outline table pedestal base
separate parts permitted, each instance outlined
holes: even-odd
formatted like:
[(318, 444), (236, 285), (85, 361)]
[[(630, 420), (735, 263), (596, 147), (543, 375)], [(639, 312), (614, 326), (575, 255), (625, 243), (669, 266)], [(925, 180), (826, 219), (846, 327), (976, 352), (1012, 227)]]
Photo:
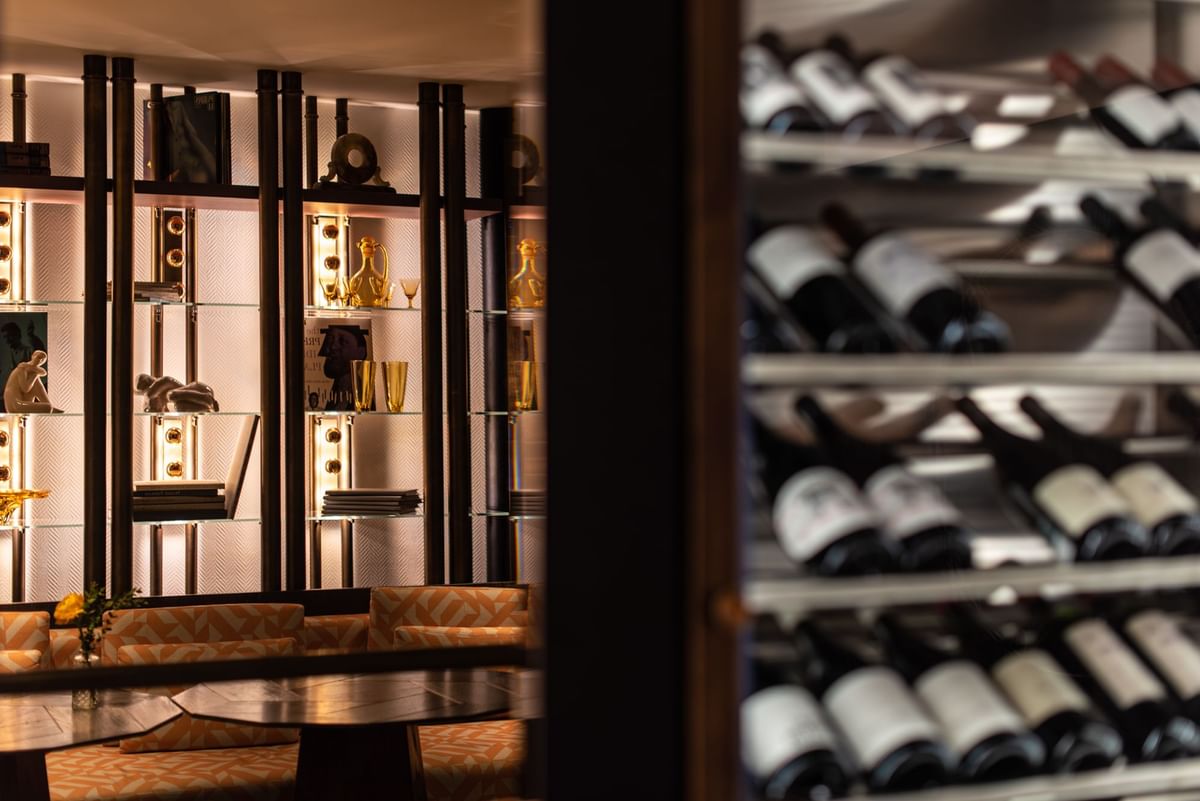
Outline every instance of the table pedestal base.
[(50, 797), (44, 753), (36, 752), (8, 753), (0, 753), (0, 789), (0, 796), (18, 801), (49, 801)]
[(422, 801), (425, 796), (423, 783), (419, 781), (419, 750), (416, 727), (405, 724), (388, 725), (307, 727), (302, 730), (296, 776), (295, 801), (363, 801), (367, 799), (395, 799), (399, 801)]

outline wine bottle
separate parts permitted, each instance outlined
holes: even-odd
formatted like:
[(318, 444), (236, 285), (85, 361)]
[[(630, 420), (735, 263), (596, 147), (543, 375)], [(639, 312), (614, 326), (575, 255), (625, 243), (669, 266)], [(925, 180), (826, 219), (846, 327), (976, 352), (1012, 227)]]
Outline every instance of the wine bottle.
[(957, 774), (967, 781), (995, 781), (1022, 777), (1038, 771), (1044, 761), (1045, 751), (1041, 740), (1028, 729), (1017, 713), (974, 661), (951, 655), (910, 632), (891, 615), (882, 615), (878, 621), (878, 629), (891, 663), (906, 679), (940, 726), (946, 743), (958, 757)]
[(1089, 615), (1081, 615), (1062, 620), (1046, 620), (1044, 645), (1099, 703), (1121, 733), (1127, 758), (1134, 762), (1183, 758), (1194, 755), (1200, 745), (1200, 736), (1194, 723), (1179, 714), (1164, 685), (1137, 656), (1104, 619)]
[(877, 517), (852, 481), (843, 473), (830, 466), (827, 457), (820, 449), (783, 440), (757, 418), (753, 418), (762, 480), (771, 501), (774, 532), (788, 557), (819, 575), (856, 575), (880, 573), (895, 569), (896, 546), (879, 531)]
[(822, 219), (851, 249), (850, 259), (854, 272), (890, 313), (903, 320), (922, 337), (931, 349), (942, 352), (997, 352), (1007, 349), (1009, 337), (1008, 328), (999, 318), (981, 308), (970, 296), (957, 276), (929, 254), (917, 247), (899, 232), (885, 231), (869, 234), (849, 210), (840, 205), (828, 205), (822, 211)]
[(1082, 434), (1062, 423), (1032, 396), (1025, 396), (1020, 402), (1020, 407), (1042, 430), (1046, 439), (1065, 453), (1073, 452), (1100, 472), (1127, 502), (1136, 519), (1150, 535), (1152, 553), (1163, 555), (1178, 555), (1200, 553), (1200, 503), (1192, 493), (1154, 462), (1130, 456), (1118, 444)]
[(957, 605), (950, 609), (962, 651), (983, 666), (1020, 714), (1025, 725), (1039, 737), (1044, 746), (1048, 768), (1057, 773), (1073, 773), (1107, 767), (1119, 757), (1123, 748), (1121, 737), (1114, 727), (1100, 716), (1084, 693), (1068, 673), (1044, 649), (1022, 645), (985, 624), (963, 606)]
[(840, 132), (844, 138), (855, 139), (868, 134), (895, 135), (896, 128), (875, 97), (858, 79), (850, 65), (837, 53), (825, 48), (817, 48), (793, 55), (776, 34), (765, 34), (759, 38), (760, 44), (772, 50), (787, 67), (788, 73), (801, 89), (822, 128), (826, 130)]
[(1170, 228), (1143, 227), (1135, 230), (1116, 212), (1094, 195), (1090, 194), (1081, 199), (1080, 208), (1095, 228), (1110, 238), (1116, 244), (1115, 263), (1121, 272), (1180, 327), (1195, 345), (1200, 346), (1200, 252), (1179, 232)]
[(837, 53), (858, 70), (863, 83), (870, 88), (901, 126), (904, 134), (919, 140), (948, 140), (969, 139), (974, 127), (974, 121), (968, 114), (951, 112), (945, 95), (929, 83), (922, 72), (910, 61), (901, 55), (882, 52), (869, 53), (857, 59), (849, 42), (842, 36), (832, 36), (826, 43), (826, 48)]
[(1073, 550), (1076, 562), (1132, 558), (1144, 555), (1149, 545), (1147, 532), (1132, 517), (1132, 512), (1124, 500), (1092, 466), (1066, 457), (1045, 442), (1032, 440), (1011, 433), (994, 422), (967, 396), (957, 401), (958, 408), (979, 431), (983, 443), (991, 454), (1002, 483), (1016, 504), (1054, 545), (1065, 551)]
[(1164, 228), (1176, 231), (1194, 247), (1200, 243), (1200, 234), (1185, 216), (1169, 206), (1158, 197), (1152, 195), (1145, 197), (1139, 205), (1139, 209), (1143, 217), (1151, 228)]
[(945, 782), (953, 757), (943, 742), (937, 726), (900, 676), (891, 667), (869, 663), (856, 653), (832, 640), (814, 622), (806, 621), (797, 628), (807, 651), (806, 674), (807, 684), (821, 700), (830, 718), (842, 734), (849, 751), (869, 788), (878, 791), (913, 790), (936, 786)]
[(892, 447), (859, 439), (843, 430), (812, 397), (802, 397), (796, 405), (814, 424), (836, 466), (857, 483), (880, 516), (886, 533), (900, 544), (899, 563), (902, 569), (915, 571), (968, 569), (971, 565), (971, 550), (968, 535), (959, 512), (935, 484), (910, 472)]
[(1182, 121), (1174, 108), (1150, 88), (1136, 83), (1107, 89), (1069, 54), (1059, 51), (1050, 56), (1049, 69), (1053, 76), (1060, 82), (1068, 86), (1089, 108), (1093, 121), (1128, 147), (1142, 149), (1196, 149), (1197, 143), (1184, 128)]
[(756, 40), (744, 45), (741, 52), (742, 82), (740, 92), (740, 103), (743, 119), (748, 128), (775, 133), (799, 131), (817, 131), (821, 129), (801, 88), (790, 76), (772, 48)]
[(1166, 401), (1167, 407), (1171, 414), (1186, 424), (1196, 437), (1200, 438), (1200, 404), (1193, 397), (1187, 389), (1176, 387), (1168, 392)]
[(758, 237), (750, 247), (747, 256), (752, 270), (804, 328), (824, 352), (851, 353), (890, 353), (897, 349), (897, 342), (847, 283), (845, 266), (810, 232), (799, 225), (787, 225), (772, 229)]
[[(1178, 67), (1161, 59), (1155, 66), (1152, 76), (1158, 94), (1167, 101), (1178, 115), (1188, 135), (1200, 142), (1200, 93), (1187, 84), (1192, 83)], [(1096, 63), (1095, 74), (1100, 81), (1110, 86), (1147, 85), (1125, 63), (1110, 55), (1105, 55)], [(1159, 80), (1164, 77), (1172, 79), (1169, 83)], [(1181, 79), (1182, 83), (1176, 83), (1174, 79)]]
[(745, 297), (744, 317), (740, 330), (741, 337), (745, 351), (752, 354), (768, 354), (789, 352), (795, 349), (785, 339), (786, 331), (782, 330), (785, 324), (775, 315), (771, 314), (753, 294), (747, 293)]
[(741, 744), (743, 763), (761, 797), (770, 801), (801, 799), (823, 801), (845, 795), (848, 787), (848, 776), (837, 756), (837, 741), (823, 714), (820, 704), (802, 684), (803, 676), (795, 645), (771, 618), (769, 623), (758, 626), (752, 647), (754, 691), (741, 703)]
[(1122, 632), (1138, 654), (1158, 675), (1179, 701), (1183, 713), (1194, 722), (1200, 722), (1200, 646), (1182, 630), (1175, 619), (1159, 609), (1142, 609), (1126, 616), (1120, 626)]

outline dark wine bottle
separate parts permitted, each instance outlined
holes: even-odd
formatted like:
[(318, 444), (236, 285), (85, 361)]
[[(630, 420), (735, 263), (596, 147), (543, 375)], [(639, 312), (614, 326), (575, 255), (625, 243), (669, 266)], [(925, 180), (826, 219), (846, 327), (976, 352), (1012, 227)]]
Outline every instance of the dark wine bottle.
[(1063, 453), (1072, 453), (1098, 470), (1127, 502), (1136, 520), (1149, 532), (1152, 553), (1164, 555), (1200, 554), (1200, 503), (1192, 493), (1154, 462), (1130, 456), (1116, 443), (1082, 434), (1062, 423), (1032, 396), (1025, 396), (1020, 402), (1021, 408), (1042, 430), (1046, 439)]
[(744, 316), (740, 330), (741, 337), (745, 351), (752, 354), (773, 354), (793, 351), (792, 343), (785, 341), (786, 331), (782, 330), (785, 324), (777, 315), (771, 314), (753, 294), (747, 293), (745, 297)]
[(784, 133), (796, 131), (817, 131), (821, 128), (801, 88), (789, 75), (773, 49), (758, 40), (744, 45), (741, 52), (741, 72), (740, 107), (747, 128), (775, 133)]
[(958, 408), (979, 431), (983, 443), (991, 454), (1003, 485), (1018, 507), (1028, 515), (1036, 527), (1058, 548), (1065, 551), (1073, 550), (1076, 562), (1132, 558), (1144, 555), (1149, 547), (1149, 537), (1144, 528), (1133, 519), (1128, 505), (1094, 468), (1084, 462), (1069, 459), (1046, 443), (1015, 435), (994, 422), (967, 396), (957, 401)]
[[(1180, 69), (1166, 60), (1160, 60), (1155, 66), (1152, 76), (1156, 90), (1171, 106), (1178, 115), (1187, 133), (1194, 139), (1200, 142), (1200, 93), (1193, 87), (1185, 84), (1192, 83)], [(1095, 70), (1096, 75), (1103, 85), (1114, 86), (1148, 85), (1140, 78), (1123, 62), (1111, 55), (1105, 55), (1097, 63)], [(1170, 84), (1165, 85), (1159, 77), (1168, 77), (1173, 79)], [(1183, 78), (1183, 84), (1175, 84), (1174, 79)]]
[(1116, 246), (1115, 261), (1117, 268), (1154, 303), (1164, 311), (1185, 333), (1195, 345), (1200, 346), (1200, 252), (1179, 232), (1170, 228), (1143, 227), (1135, 230), (1116, 212), (1094, 195), (1089, 194), (1080, 201), (1080, 209), (1096, 229), (1111, 239)]
[(1104, 619), (1094, 616), (1084, 615), (1045, 621), (1043, 644), (1098, 702), (1121, 733), (1127, 757), (1134, 762), (1184, 758), (1195, 754), (1200, 746), (1200, 733), (1193, 722), (1180, 715), (1166, 688)]
[(830, 466), (827, 456), (818, 448), (786, 441), (753, 417), (761, 477), (771, 501), (774, 532), (788, 557), (819, 575), (858, 575), (880, 573), (895, 569), (896, 546), (879, 531), (877, 516), (852, 481), (845, 474)]
[(851, 249), (850, 262), (856, 275), (890, 313), (903, 320), (920, 335), (932, 350), (943, 352), (998, 352), (1007, 349), (1009, 338), (1008, 326), (996, 316), (980, 307), (970, 295), (957, 276), (930, 254), (915, 246), (901, 233), (893, 231), (868, 232), (849, 210), (840, 205), (828, 205), (822, 211), (822, 219)]
[(836, 466), (857, 483), (880, 516), (885, 532), (900, 544), (899, 562), (902, 569), (914, 571), (947, 570), (963, 570), (971, 568), (971, 551), (969, 537), (959, 512), (935, 484), (910, 472), (898, 454), (889, 446), (860, 439), (843, 430), (812, 397), (802, 397), (796, 405), (814, 424)]
[(1121, 736), (1094, 708), (1087, 696), (1066, 671), (1042, 648), (1022, 645), (981, 621), (976, 614), (960, 604), (950, 609), (962, 653), (982, 665), (1019, 713), (1026, 726), (1039, 737), (1045, 748), (1047, 768), (1056, 773), (1072, 773), (1108, 767), (1121, 755), (1123, 748)]
[(1093, 121), (1128, 147), (1142, 149), (1196, 149), (1197, 143), (1185, 129), (1179, 116), (1172, 106), (1147, 86), (1134, 84), (1107, 89), (1069, 54), (1059, 51), (1050, 56), (1049, 69), (1053, 76), (1060, 82), (1068, 86), (1089, 108)]
[(772, 229), (758, 237), (747, 251), (747, 258), (751, 268), (824, 352), (851, 353), (890, 353), (897, 349), (897, 342), (847, 283), (845, 265), (828, 250), (813, 233), (798, 225), (787, 225)]
[(939, 725), (946, 743), (958, 757), (957, 774), (967, 781), (998, 781), (1030, 775), (1040, 769), (1045, 757), (1045, 749), (1040, 739), (1027, 728), (1018, 714), (974, 661), (949, 654), (910, 632), (891, 615), (882, 615), (877, 624), (892, 665), (906, 678)]
[(752, 647), (753, 691), (740, 705), (742, 761), (761, 797), (770, 801), (801, 799), (824, 801), (845, 795), (850, 781), (837, 756), (837, 740), (825, 719), (820, 704), (802, 684), (804, 679), (795, 645), (772, 619), (769, 623), (758, 626)]
[(1142, 609), (1126, 616), (1120, 626), (1122, 632), (1138, 654), (1164, 682), (1178, 701), (1183, 713), (1194, 722), (1200, 723), (1200, 646), (1184, 632), (1174, 618), (1159, 609)]
[(1194, 247), (1200, 243), (1200, 233), (1185, 216), (1169, 206), (1157, 196), (1150, 195), (1143, 199), (1139, 206), (1142, 215), (1151, 228), (1166, 228), (1176, 231)]
[(1196, 401), (1189, 391), (1183, 388), (1176, 387), (1168, 392), (1166, 401), (1168, 410), (1178, 419), (1187, 425), (1195, 437), (1200, 438), (1200, 402)]
[(891, 667), (869, 663), (856, 653), (832, 640), (812, 621), (800, 624), (799, 633), (807, 648), (806, 677), (808, 685), (821, 700), (829, 716), (842, 734), (849, 751), (869, 788), (878, 791), (916, 790), (940, 785), (945, 782), (953, 757), (943, 742), (937, 726), (900, 676)]

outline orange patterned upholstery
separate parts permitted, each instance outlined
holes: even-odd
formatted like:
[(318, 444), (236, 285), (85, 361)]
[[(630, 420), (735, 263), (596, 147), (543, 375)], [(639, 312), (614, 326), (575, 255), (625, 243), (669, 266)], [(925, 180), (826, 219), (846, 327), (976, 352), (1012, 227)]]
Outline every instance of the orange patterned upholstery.
[(38, 650), (0, 650), (0, 674), (17, 673), (40, 669), (44, 653)]
[(527, 594), (525, 588), (491, 587), (414, 586), (406, 587), (374, 588), (371, 595), (368, 642), (370, 650), (386, 650), (394, 647), (394, 631), (399, 626), (483, 626), (487, 627), (524, 626), (527, 621)]
[(79, 652), (81, 645), (76, 629), (51, 629), (49, 647), (43, 664), (50, 669), (65, 669), (73, 667), (73, 658)]
[(9, 612), (0, 614), (0, 674), (24, 672), (37, 669), (44, 659), (49, 646), (49, 615), (44, 612)]
[(117, 749), (91, 746), (47, 753), (45, 757), (52, 801), (183, 801), (187, 800), (222, 801), (283, 801), (293, 796), (298, 744), (246, 748), (216, 749), (202, 751), (126, 754)]
[(326, 654), (359, 652), (367, 650), (368, 614), (350, 614), (348, 615), (330, 615), (306, 617), (304, 621), (304, 641), (306, 652), (310, 654)]
[(514, 720), (420, 727), (420, 747), (428, 801), (474, 801), (519, 795), (525, 754), (525, 736), (523, 722)]
[(524, 626), (475, 627), (457, 626), (398, 626), (394, 631), (393, 647), (397, 650), (424, 650), (432, 648), (442, 648), (487, 645), (516, 645), (524, 643), (528, 629)]
[(300, 647), (303, 643), (304, 606), (293, 604), (271, 604), (248, 603), (238, 604), (122, 610), (112, 614), (111, 629), (101, 642), (102, 663), (114, 665), (120, 648), (126, 645), (164, 643), (206, 643), (293, 638)]

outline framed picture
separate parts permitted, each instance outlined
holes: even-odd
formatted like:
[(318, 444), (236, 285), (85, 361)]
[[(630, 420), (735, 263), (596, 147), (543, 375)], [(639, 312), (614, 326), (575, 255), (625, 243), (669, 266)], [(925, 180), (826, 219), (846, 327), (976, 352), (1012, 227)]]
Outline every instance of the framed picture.
[(353, 384), (351, 365), (352, 360), (372, 360), (371, 321), (334, 317), (307, 317), (305, 321), (304, 343), (305, 411), (354, 411)]
[[(40, 350), (49, 354), (47, 346), (48, 316), (46, 312), (0, 312), (0, 392), (2, 392), (10, 374), (17, 365), (29, 360), (34, 351)], [(48, 372), (44, 382), (49, 388), (51, 363), (49, 358), (43, 366)]]

